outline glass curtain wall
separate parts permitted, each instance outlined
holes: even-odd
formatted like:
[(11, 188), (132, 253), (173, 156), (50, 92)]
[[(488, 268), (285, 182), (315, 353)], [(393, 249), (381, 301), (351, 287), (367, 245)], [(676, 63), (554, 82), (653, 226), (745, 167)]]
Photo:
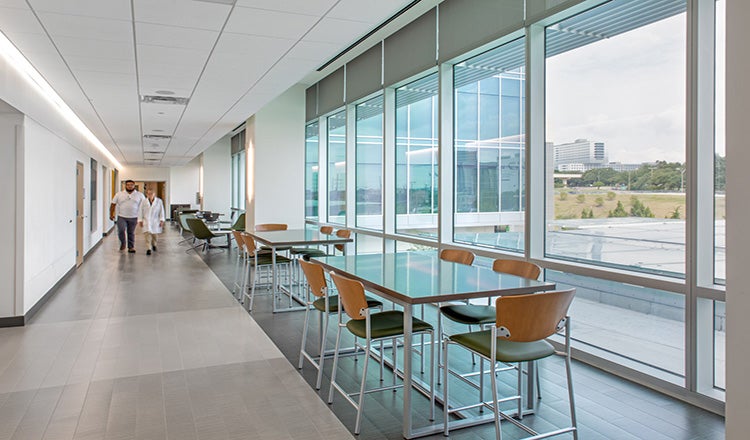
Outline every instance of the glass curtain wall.
[(547, 212), (546, 254), (557, 258), (680, 277), (685, 273), (685, 200), (686, 24), (686, 1), (668, 1), (660, 10), (647, 6), (648, 0), (615, 0), (546, 27), (546, 131), (548, 171), (546, 186)]
[(454, 178), (455, 192), (454, 241), (500, 248), (521, 252), (524, 248), (524, 153), (525, 149), (524, 112), (524, 83), (525, 39), (521, 38), (454, 65), (454, 143), (455, 163)]
[(364, 228), (382, 230), (383, 226), (382, 208), (383, 198), (382, 190), (383, 182), (383, 96), (381, 95), (356, 105), (355, 109), (356, 121), (356, 226)]
[(319, 216), (318, 211), (318, 198), (319, 153), (319, 124), (317, 121), (309, 124), (305, 127), (305, 219), (317, 220)]
[(332, 115), (327, 118), (327, 124), (328, 166), (327, 170), (328, 178), (328, 221), (337, 224), (344, 224), (346, 213), (346, 187), (347, 183), (346, 174), (346, 111), (341, 111)]
[(726, 16), (725, 9), (725, 0), (716, 0), (715, 5), (716, 20), (715, 41), (715, 106), (715, 137), (714, 141), (715, 153), (714, 176), (715, 185), (714, 210), (715, 214), (714, 231), (714, 279), (717, 284), (725, 284), (726, 277), (725, 266), (726, 261), (725, 230), (726, 207), (725, 203), (726, 183), (725, 120), (725, 104), (726, 100), (725, 79)]
[(437, 105), (438, 85), (438, 75), (435, 73), (396, 89), (396, 233), (437, 238), (438, 212), (438, 109)]

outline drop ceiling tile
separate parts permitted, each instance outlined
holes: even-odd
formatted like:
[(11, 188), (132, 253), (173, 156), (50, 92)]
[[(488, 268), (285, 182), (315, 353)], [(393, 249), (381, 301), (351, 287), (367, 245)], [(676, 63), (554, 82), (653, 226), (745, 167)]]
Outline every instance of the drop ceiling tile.
[(268, 36), (272, 37), (293, 39), (296, 40), (303, 36), (319, 19), (318, 17), (307, 15), (240, 7), (235, 7), (225, 28), (226, 32)]
[(237, 0), (236, 5), (238, 6), (286, 12), (292, 12), (302, 14), (318, 16), (323, 16), (336, 2), (336, 0), (286, 0), (282, 1), (274, 0)]
[(0, 30), (13, 41), (12, 34), (21, 33), (30, 33), (45, 34), (38, 21), (31, 10), (27, 9), (0, 7)]
[(126, 60), (107, 60), (103, 63), (101, 59), (82, 56), (67, 56), (66, 60), (71, 69), (74, 73), (84, 71), (111, 73), (123, 73), (135, 76), (136, 68), (134, 59)]
[(53, 12), (64, 14), (94, 17), (108, 18), (124, 20), (131, 20), (131, 6), (129, 0), (29, 0), (31, 5), (36, 11)]
[(23, 9), (29, 9), (27, 4), (25, 0), (0, 0), (0, 7), (14, 8)]
[(344, 47), (361, 37), (372, 29), (372, 24), (362, 22), (330, 18), (324, 18), (304, 37), (304, 41), (335, 43), (341, 44)]
[(162, 46), (189, 49), (194, 49), (200, 51), (210, 51), (213, 47), (220, 33), (216, 31), (179, 27), (139, 22), (135, 23), (136, 33), (136, 44), (142, 45)]
[(412, 1), (396, 0), (380, 0), (376, 2), (364, 2), (360, 0), (340, 0), (326, 17), (367, 22), (372, 24), (381, 23), (403, 8), (408, 5)]
[(318, 42), (301, 40), (286, 54), (287, 57), (301, 59), (314, 60), (322, 63), (330, 59), (340, 52), (346, 46), (339, 43)]
[(127, 60), (132, 60), (134, 56), (134, 50), (132, 41), (128, 42), (122, 42), (104, 41), (93, 39), (85, 39), (59, 36), (61, 37), (55, 37), (55, 41), (63, 56), (73, 56), (101, 58), (103, 63), (110, 59)]
[(88, 87), (96, 86), (117, 87), (125, 87), (133, 93), (135, 94), (137, 89), (135, 77), (131, 74), (121, 73), (122, 74), (98, 72), (85, 71), (81, 71), (76, 74), (76, 77), (85, 89)]
[(105, 41), (132, 43), (133, 39), (132, 23), (129, 21), (80, 16), (68, 15), (55, 13), (42, 12), (38, 15), (45, 28), (53, 38), (60, 36), (65, 37), (72, 37), (82, 39), (93, 39)]
[(133, 0), (135, 15), (135, 21), (139, 22), (177, 26), (217, 31), (221, 30), (232, 8), (228, 5), (196, 1), (174, 0)]
[(234, 33), (229, 33), (225, 32), (221, 36), (213, 53), (220, 53), (265, 60), (269, 59), (278, 60), (287, 51), (292, 47), (297, 40), (282, 38)]
[(188, 70), (202, 70), (210, 53), (210, 50), (201, 50), (159, 46), (143, 45), (137, 45), (137, 57), (139, 65), (160, 64), (165, 64), (187, 69)]

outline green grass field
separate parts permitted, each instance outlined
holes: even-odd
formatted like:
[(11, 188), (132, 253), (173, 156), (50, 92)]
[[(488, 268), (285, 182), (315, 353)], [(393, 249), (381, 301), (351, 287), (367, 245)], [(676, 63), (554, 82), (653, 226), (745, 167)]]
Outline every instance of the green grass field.
[[(655, 218), (671, 218), (675, 210), (679, 208), (679, 215), (681, 219), (685, 219), (685, 194), (643, 192), (588, 188), (555, 188), (555, 219), (564, 219), (580, 218), (584, 209), (591, 209), (595, 218), (607, 218), (610, 211), (614, 211), (618, 201), (622, 202), (624, 208), (629, 214), (631, 207), (631, 200), (633, 196), (637, 197), (643, 204), (651, 210)], [(725, 215), (725, 197), (716, 197), (715, 219), (723, 219)], [(614, 199), (611, 195), (607, 193), (614, 193)], [(560, 196), (565, 192), (567, 196)]]

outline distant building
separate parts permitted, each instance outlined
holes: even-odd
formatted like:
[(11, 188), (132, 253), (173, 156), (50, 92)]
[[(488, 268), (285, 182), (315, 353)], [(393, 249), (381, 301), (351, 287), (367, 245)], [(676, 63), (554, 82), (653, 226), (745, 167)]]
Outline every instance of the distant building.
[(555, 169), (562, 171), (585, 171), (594, 168), (600, 168), (608, 164), (608, 157), (604, 142), (593, 142), (586, 139), (578, 139), (573, 142), (564, 144), (554, 145), (554, 161)]

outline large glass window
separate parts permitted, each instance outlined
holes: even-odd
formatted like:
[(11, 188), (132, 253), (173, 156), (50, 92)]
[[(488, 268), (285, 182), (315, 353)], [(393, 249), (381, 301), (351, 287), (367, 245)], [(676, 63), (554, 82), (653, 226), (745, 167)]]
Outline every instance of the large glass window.
[(644, 0), (615, 0), (546, 27), (546, 128), (548, 172), (546, 183), (547, 215), (546, 252), (548, 256), (682, 277), (685, 272), (685, 136), (686, 26), (685, 1), (674, 0), (657, 9)]
[(346, 205), (346, 111), (341, 111), (328, 117), (327, 122), (328, 166), (327, 170), (328, 178), (328, 221), (332, 223), (341, 224), (345, 224)]
[(713, 336), (714, 334), (713, 353), (714, 362), (713, 381), (714, 387), (722, 390), (726, 390), (726, 303), (722, 301), (714, 301), (714, 317)]
[(521, 38), (455, 65), (454, 70), (454, 151), (455, 155), (454, 186), (455, 215), (454, 220), (454, 241), (485, 245), (518, 251), (524, 250), (524, 178), (523, 173), (525, 140), (524, 131), (524, 39)]
[(572, 335), (579, 348), (586, 351), (599, 350), (599, 355), (643, 372), (675, 383), (684, 384), (685, 333), (684, 316), (685, 304), (683, 295), (644, 287), (550, 270), (545, 271), (545, 280), (556, 283), (558, 289), (576, 287), (576, 295), (570, 310), (571, 321), (573, 326)]
[(383, 131), (383, 96), (381, 95), (357, 105), (355, 109), (356, 117), (356, 223), (358, 227), (382, 230), (383, 226), (382, 207)]
[(243, 130), (231, 138), (231, 190), (232, 194), (231, 201), (231, 207), (234, 212), (243, 212), (245, 209), (246, 173), (245, 131)]
[(305, 129), (305, 217), (309, 219), (313, 219), (317, 220), (319, 216), (318, 211), (318, 201), (319, 193), (318, 189), (319, 159), (319, 123), (316, 121), (307, 125)]
[(437, 105), (438, 75), (435, 73), (396, 89), (396, 232), (405, 234), (437, 237), (438, 211), (438, 140), (437, 125), (438, 109)]
[(725, 202), (726, 184), (725, 111), (726, 94), (725, 85), (726, 18), (725, 0), (717, 0), (715, 4), (716, 20), (715, 57), (715, 121), (715, 167), (714, 171), (715, 187), (714, 210), (715, 214), (714, 231), (714, 273), (715, 283), (724, 284), (726, 277), (726, 248), (725, 244), (726, 206)]

